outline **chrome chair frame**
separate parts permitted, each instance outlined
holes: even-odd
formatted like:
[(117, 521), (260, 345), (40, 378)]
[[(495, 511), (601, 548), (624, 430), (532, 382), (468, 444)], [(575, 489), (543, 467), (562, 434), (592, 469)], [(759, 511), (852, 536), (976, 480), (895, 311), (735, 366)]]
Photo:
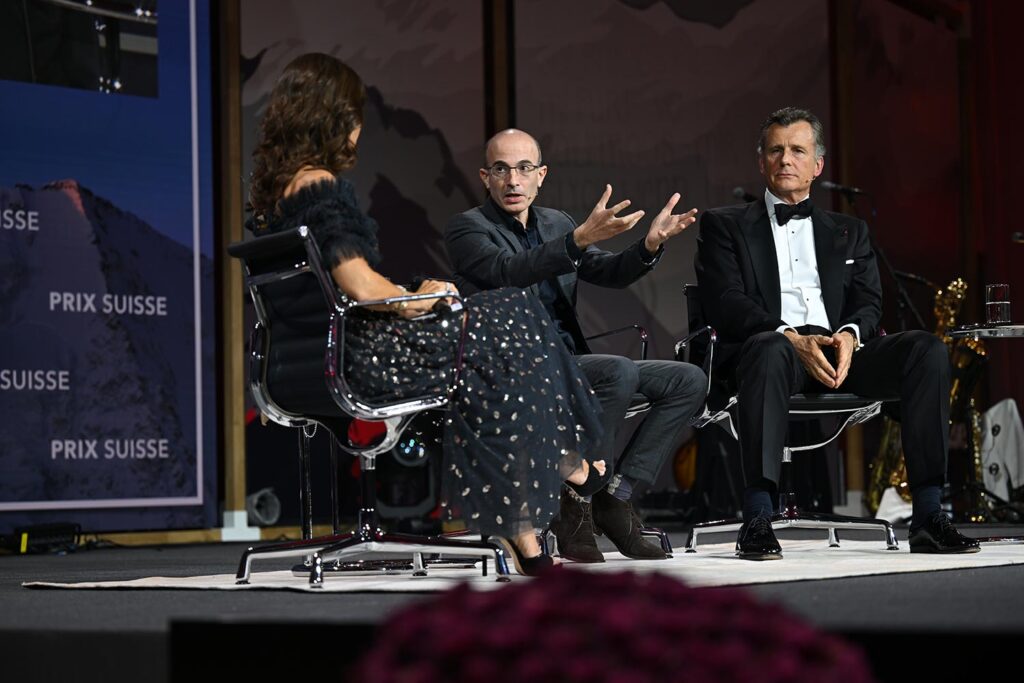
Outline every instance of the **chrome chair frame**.
[[(796, 506), (794, 494), (788, 484), (790, 479), (788, 472), (794, 452), (813, 450), (831, 443), (849, 426), (866, 422), (879, 414), (883, 403), (897, 398), (879, 400), (864, 398), (851, 393), (817, 394), (796, 393), (791, 396), (789, 414), (793, 416), (834, 415), (845, 415), (838, 427), (823, 440), (816, 443), (796, 446), (787, 444), (783, 448), (779, 491), (779, 512), (770, 517), (773, 529), (794, 528), (799, 529), (828, 530), (828, 547), (840, 547), (838, 530), (862, 530), (883, 532), (887, 550), (899, 550), (892, 524), (885, 520), (833, 514), (804, 512)], [(717, 334), (711, 326), (702, 325), (675, 344), (676, 359), (682, 359), (691, 351), (693, 341), (705, 335), (708, 339), (707, 351), (702, 366), (708, 378), (709, 397), (713, 383), (713, 357)], [(706, 404), (702, 414), (690, 421), (693, 427), (703, 427), (709, 424), (718, 424), (738, 440), (732, 413), (738, 403), (738, 396), (731, 395), (722, 408), (712, 409)], [(726, 519), (695, 524), (690, 533), (685, 546), (685, 552), (694, 554), (701, 533), (737, 532), (743, 524), (742, 519)], [(697, 285), (686, 284), (684, 288), (684, 295), (690, 304), (697, 303)], [(691, 320), (703, 320), (703, 314), (697, 315), (691, 310)]]
[[(587, 341), (594, 340), (631, 331), (636, 331), (639, 337), (641, 346), (640, 355), (640, 360), (646, 360), (648, 354), (649, 336), (646, 328), (638, 324), (634, 324), (618, 328), (587, 337)], [(626, 411), (625, 419), (629, 419), (650, 409), (651, 405), (647, 397), (642, 394), (636, 393)]]
[[(354, 309), (435, 298), (438, 294), (411, 294), (355, 303), (343, 295), (323, 267), (315, 239), (310, 229), (303, 225), (291, 231), (265, 236), (229, 246), (229, 254), (243, 261), (247, 285), (259, 320), (253, 331), (249, 362), (251, 391), (258, 408), (274, 423), (299, 429), (302, 540), (245, 549), (236, 574), (236, 583), (247, 584), (251, 578), (253, 562), (258, 559), (301, 558), (311, 586), (322, 586), (324, 574), (332, 568), (381, 568), (361, 562), (349, 563), (350, 559), (372, 553), (412, 554), (413, 576), (427, 575), (427, 553), (482, 562), (482, 574), (487, 575), (487, 558), (493, 556), (498, 581), (510, 580), (505, 550), (497, 543), (452, 538), (447, 535), (430, 537), (385, 532), (380, 526), (375, 504), (376, 496), (375, 457), (393, 448), (412, 419), (422, 411), (446, 408), (461, 367), (458, 361), (451, 383), (443, 393), (374, 406), (360, 399), (347, 382), (342, 365), (345, 318)], [(323, 417), (303, 415), (280, 406), (271, 395), (267, 385), (270, 319), (260, 289), (270, 283), (279, 283), (300, 275), (313, 276), (326, 300), (326, 327), (324, 377), (326, 388), (338, 411), (338, 418), (350, 417), (362, 420), (385, 422), (386, 436), (375, 444), (360, 446), (341, 439)], [(331, 434), (331, 455), (333, 534), (315, 539), (312, 532), (311, 474), (309, 443), (319, 424)], [(341, 534), (338, 513), (336, 444), (359, 458), (361, 501), (355, 531)], [(247, 259), (265, 257), (290, 249), (297, 251), (291, 264), (254, 273)], [(465, 335), (463, 330), (456, 357), (460, 362)], [(461, 303), (457, 294), (448, 291), (447, 295)]]

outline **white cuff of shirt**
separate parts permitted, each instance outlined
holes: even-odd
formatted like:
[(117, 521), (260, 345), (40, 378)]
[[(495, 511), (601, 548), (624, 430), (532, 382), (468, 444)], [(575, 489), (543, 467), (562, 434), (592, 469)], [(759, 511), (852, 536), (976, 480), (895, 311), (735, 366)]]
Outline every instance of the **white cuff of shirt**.
[(842, 331), (848, 329), (852, 331), (854, 335), (856, 340), (856, 344), (855, 351), (861, 349), (861, 339), (858, 325), (853, 323), (848, 324), (844, 325), (837, 330), (837, 334)]
[[(861, 347), (861, 342), (859, 330), (859, 326), (854, 323), (850, 323), (843, 326), (836, 331), (836, 334), (844, 330), (848, 329), (852, 331), (856, 340), (856, 345), (855, 350), (859, 350)], [(783, 333), (788, 330), (798, 332), (793, 326), (787, 325), (782, 325), (775, 330), (779, 333)]]

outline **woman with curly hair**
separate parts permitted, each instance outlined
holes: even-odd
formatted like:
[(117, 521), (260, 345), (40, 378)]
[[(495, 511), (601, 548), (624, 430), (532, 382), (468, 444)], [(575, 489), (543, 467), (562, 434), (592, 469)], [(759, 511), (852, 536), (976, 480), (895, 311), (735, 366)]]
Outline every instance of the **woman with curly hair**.
[[(542, 554), (533, 530), (546, 524), (557, 510), (561, 482), (568, 479), (584, 492), (604, 474), (604, 461), (589, 463), (580, 456), (593, 451), (602, 435), (598, 404), (582, 373), (557, 336), (541, 303), (522, 289), (501, 289), (465, 298), (467, 332), (458, 384), (444, 421), (444, 497), (449, 505), (456, 502), (469, 527), (503, 542), (520, 574), (537, 574), (554, 565), (552, 558)], [(256, 235), (309, 226), (337, 286), (350, 300), (363, 301), (400, 296), (407, 292), (375, 271), (380, 262), (376, 223), (359, 210), (351, 183), (337, 176), (354, 166), (366, 91), (356, 72), (332, 56), (314, 53), (298, 57), (286, 67), (273, 90), (259, 132), (249, 199), (253, 215), (247, 225)], [(349, 381), (364, 398), (393, 398), (420, 395), (447, 384), (455, 366), (452, 343), (461, 332), (462, 316), (438, 305), (454, 287), (445, 281), (425, 280), (415, 293), (437, 293), (439, 297), (400, 303), (385, 310), (358, 309), (346, 327), (346, 371)]]

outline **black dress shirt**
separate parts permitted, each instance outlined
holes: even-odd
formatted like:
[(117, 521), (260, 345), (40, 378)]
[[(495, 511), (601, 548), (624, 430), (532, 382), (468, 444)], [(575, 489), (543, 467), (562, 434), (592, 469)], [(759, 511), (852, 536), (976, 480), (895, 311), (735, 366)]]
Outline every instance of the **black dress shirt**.
[[(575, 354), (577, 350), (572, 336), (566, 329), (561, 319), (560, 310), (572, 306), (561, 293), (554, 279), (546, 279), (538, 283), (538, 296), (555, 326), (559, 335), (571, 353)], [(525, 251), (540, 246), (542, 242), (536, 223), (536, 215), (532, 208), (528, 212), (527, 226), (523, 225), (517, 218), (503, 210), (494, 204), (505, 225), (517, 238)], [(577, 265), (584, 254), (575, 243), (570, 232), (566, 237), (567, 252), (571, 260)], [(493, 203), (489, 196), (487, 201)]]

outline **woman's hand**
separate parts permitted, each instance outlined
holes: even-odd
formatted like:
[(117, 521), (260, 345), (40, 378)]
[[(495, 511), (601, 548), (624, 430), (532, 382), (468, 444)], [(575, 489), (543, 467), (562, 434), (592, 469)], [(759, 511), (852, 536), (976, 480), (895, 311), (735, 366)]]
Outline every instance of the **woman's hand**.
[[(412, 318), (429, 312), (439, 300), (451, 304), (453, 300), (449, 297), (438, 297), (406, 302), (407, 306), (399, 310), (400, 315), (407, 318)], [(424, 280), (414, 294), (440, 293), (447, 292), (458, 294), (456, 286), (450, 282), (435, 280)]]
[[(410, 293), (394, 284), (372, 269), (361, 256), (341, 261), (332, 271), (333, 278), (343, 292), (357, 301), (377, 300), (402, 296)], [(392, 304), (373, 306), (373, 310), (396, 312), (406, 318), (413, 318), (426, 313), (441, 299), (451, 304), (451, 297), (437, 297), (420, 300), (397, 302)], [(435, 280), (424, 280), (414, 294), (425, 294), (449, 292), (457, 294), (456, 286), (450, 282)]]

